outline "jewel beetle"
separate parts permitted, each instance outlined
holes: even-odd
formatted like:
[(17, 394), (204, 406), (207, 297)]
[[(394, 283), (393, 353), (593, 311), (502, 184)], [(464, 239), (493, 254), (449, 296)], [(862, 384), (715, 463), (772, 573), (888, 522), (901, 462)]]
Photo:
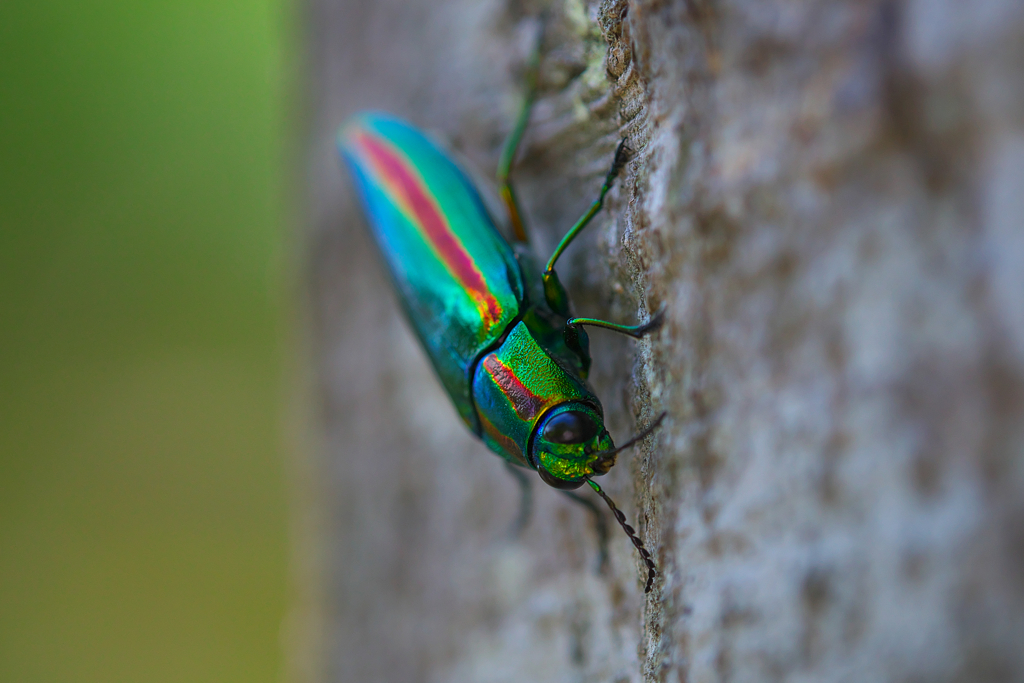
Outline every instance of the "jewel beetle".
[[(529, 487), (521, 468), (535, 470), (546, 484), (569, 493), (586, 483), (606, 502), (640, 554), (648, 570), (645, 593), (651, 590), (657, 571), (650, 554), (618, 508), (592, 477), (606, 474), (615, 462), (617, 453), (653, 432), (665, 414), (617, 449), (604, 425), (602, 404), (586, 381), (591, 362), (585, 325), (602, 327), (638, 338), (659, 327), (660, 315), (643, 325), (630, 326), (572, 316), (568, 294), (554, 271), (557, 258), (602, 207), (605, 196), (630, 155), (624, 140), (619, 146), (597, 200), (567, 233), (542, 270), (531, 250), (509, 174), (527, 122), (536, 89), (537, 54), (529, 63), (526, 100), (500, 159), (497, 177), (514, 238), (503, 237), (467, 175), (428, 137), (400, 119), (378, 113), (360, 113), (341, 128), (336, 143), (353, 177), (374, 238), (386, 264), (404, 312), (464, 424), (493, 451), (506, 460), (524, 487), (524, 520)], [(598, 514), (591, 502), (573, 495)]]

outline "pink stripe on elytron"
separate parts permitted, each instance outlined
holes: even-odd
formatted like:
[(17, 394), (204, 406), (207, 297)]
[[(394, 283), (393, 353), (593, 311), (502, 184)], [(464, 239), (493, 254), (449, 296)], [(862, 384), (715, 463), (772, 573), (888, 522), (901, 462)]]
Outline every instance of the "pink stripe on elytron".
[(482, 275), (434, 201), (419, 174), (397, 153), (382, 141), (375, 139), (363, 131), (357, 131), (354, 136), (357, 144), (361, 147), (391, 196), (403, 209), (434, 249), (443, 263), (474, 301), (487, 328), (492, 327), (501, 320), (501, 307), (489, 289)]
[(525, 421), (532, 421), (545, 407), (544, 399), (530, 391), (519, 379), (512, 370), (494, 355), (490, 354), (484, 358), (483, 363), (485, 369), (510, 402), (517, 415)]

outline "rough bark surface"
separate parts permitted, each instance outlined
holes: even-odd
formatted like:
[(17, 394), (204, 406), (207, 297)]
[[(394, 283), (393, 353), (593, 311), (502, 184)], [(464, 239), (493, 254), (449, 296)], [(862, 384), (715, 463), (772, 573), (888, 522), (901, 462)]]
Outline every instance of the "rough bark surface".
[(656, 337), (637, 343), (593, 332), (594, 382), (619, 440), (663, 410), (670, 415), (657, 437), (623, 457), (604, 481), (656, 557), (663, 575), (645, 598), (639, 560), (624, 536), (613, 534), (608, 570), (596, 572), (596, 537), (586, 513), (537, 481), (533, 522), (518, 542), (505, 534), (516, 512), (517, 489), (499, 461), (464, 430), (403, 321), (334, 153), (332, 134), (345, 117), (365, 107), (392, 111), (437, 134), (487, 181), (518, 107), (522, 70), (542, 6), (513, 0), (313, 0), (310, 9), (314, 103), (308, 266), (320, 429), (309, 504), (322, 557), (317, 603), (299, 609), (319, 616), (319, 664), (308, 668), (311, 681), (565, 681), (906, 681), (1024, 681), (1024, 3), (1007, 1), (568, 0), (550, 5), (538, 104), (520, 156), (518, 187), (538, 249), (545, 255), (593, 198), (620, 137), (637, 152), (597, 221), (563, 259), (561, 270), (581, 314), (629, 322), (664, 307), (668, 323)]

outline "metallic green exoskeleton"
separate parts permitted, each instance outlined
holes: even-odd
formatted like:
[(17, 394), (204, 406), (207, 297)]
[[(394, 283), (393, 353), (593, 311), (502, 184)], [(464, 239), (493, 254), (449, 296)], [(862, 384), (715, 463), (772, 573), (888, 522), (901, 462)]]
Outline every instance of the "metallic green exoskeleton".
[(604, 425), (602, 405), (586, 381), (591, 361), (584, 325), (595, 325), (639, 337), (658, 326), (658, 317), (646, 325), (624, 326), (586, 318), (571, 318), (569, 299), (554, 270), (556, 259), (602, 206), (605, 195), (629, 156), (623, 140), (597, 200), (565, 237), (542, 270), (530, 249), (509, 174), (532, 107), (538, 60), (535, 55), (530, 64), (526, 102), (501, 158), (498, 177), (514, 237), (511, 243), (500, 234), (473, 185), (445, 153), (421, 133), (398, 119), (374, 113), (357, 116), (339, 131), (338, 146), (355, 179), (370, 225), (408, 318), (464, 423), (490, 447), (512, 465), (536, 470), (544, 482), (564, 491), (588, 484), (606, 501), (648, 565), (647, 592), (656, 574), (652, 559), (622, 515), (592, 477), (609, 472), (619, 451), (649, 434), (656, 424), (617, 449)]

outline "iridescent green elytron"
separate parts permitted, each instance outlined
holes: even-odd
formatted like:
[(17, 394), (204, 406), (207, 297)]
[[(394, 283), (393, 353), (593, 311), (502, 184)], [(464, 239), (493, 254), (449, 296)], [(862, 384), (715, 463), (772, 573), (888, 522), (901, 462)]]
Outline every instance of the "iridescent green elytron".
[(488, 447), (515, 466), (534, 469), (547, 484), (566, 491), (587, 484), (605, 500), (640, 553), (649, 570), (644, 592), (650, 592), (656, 572), (653, 560), (619, 510), (592, 478), (609, 472), (619, 451), (651, 433), (657, 423), (617, 449), (604, 425), (602, 405), (586, 381), (591, 361), (585, 325), (596, 325), (638, 337), (656, 328), (659, 318), (640, 326), (625, 326), (587, 318), (571, 318), (569, 298), (554, 269), (557, 257), (600, 209), (605, 196), (628, 157), (625, 144), (620, 144), (598, 199), (566, 235), (542, 271), (529, 246), (509, 176), (513, 160), (530, 114), (538, 61), (535, 56), (529, 69), (527, 100), (503, 154), (498, 176), (515, 238), (511, 244), (498, 231), (473, 185), (443, 151), (410, 125), (384, 114), (361, 114), (339, 131), (338, 147), (353, 174), (375, 238), (409, 320), (463, 421)]

